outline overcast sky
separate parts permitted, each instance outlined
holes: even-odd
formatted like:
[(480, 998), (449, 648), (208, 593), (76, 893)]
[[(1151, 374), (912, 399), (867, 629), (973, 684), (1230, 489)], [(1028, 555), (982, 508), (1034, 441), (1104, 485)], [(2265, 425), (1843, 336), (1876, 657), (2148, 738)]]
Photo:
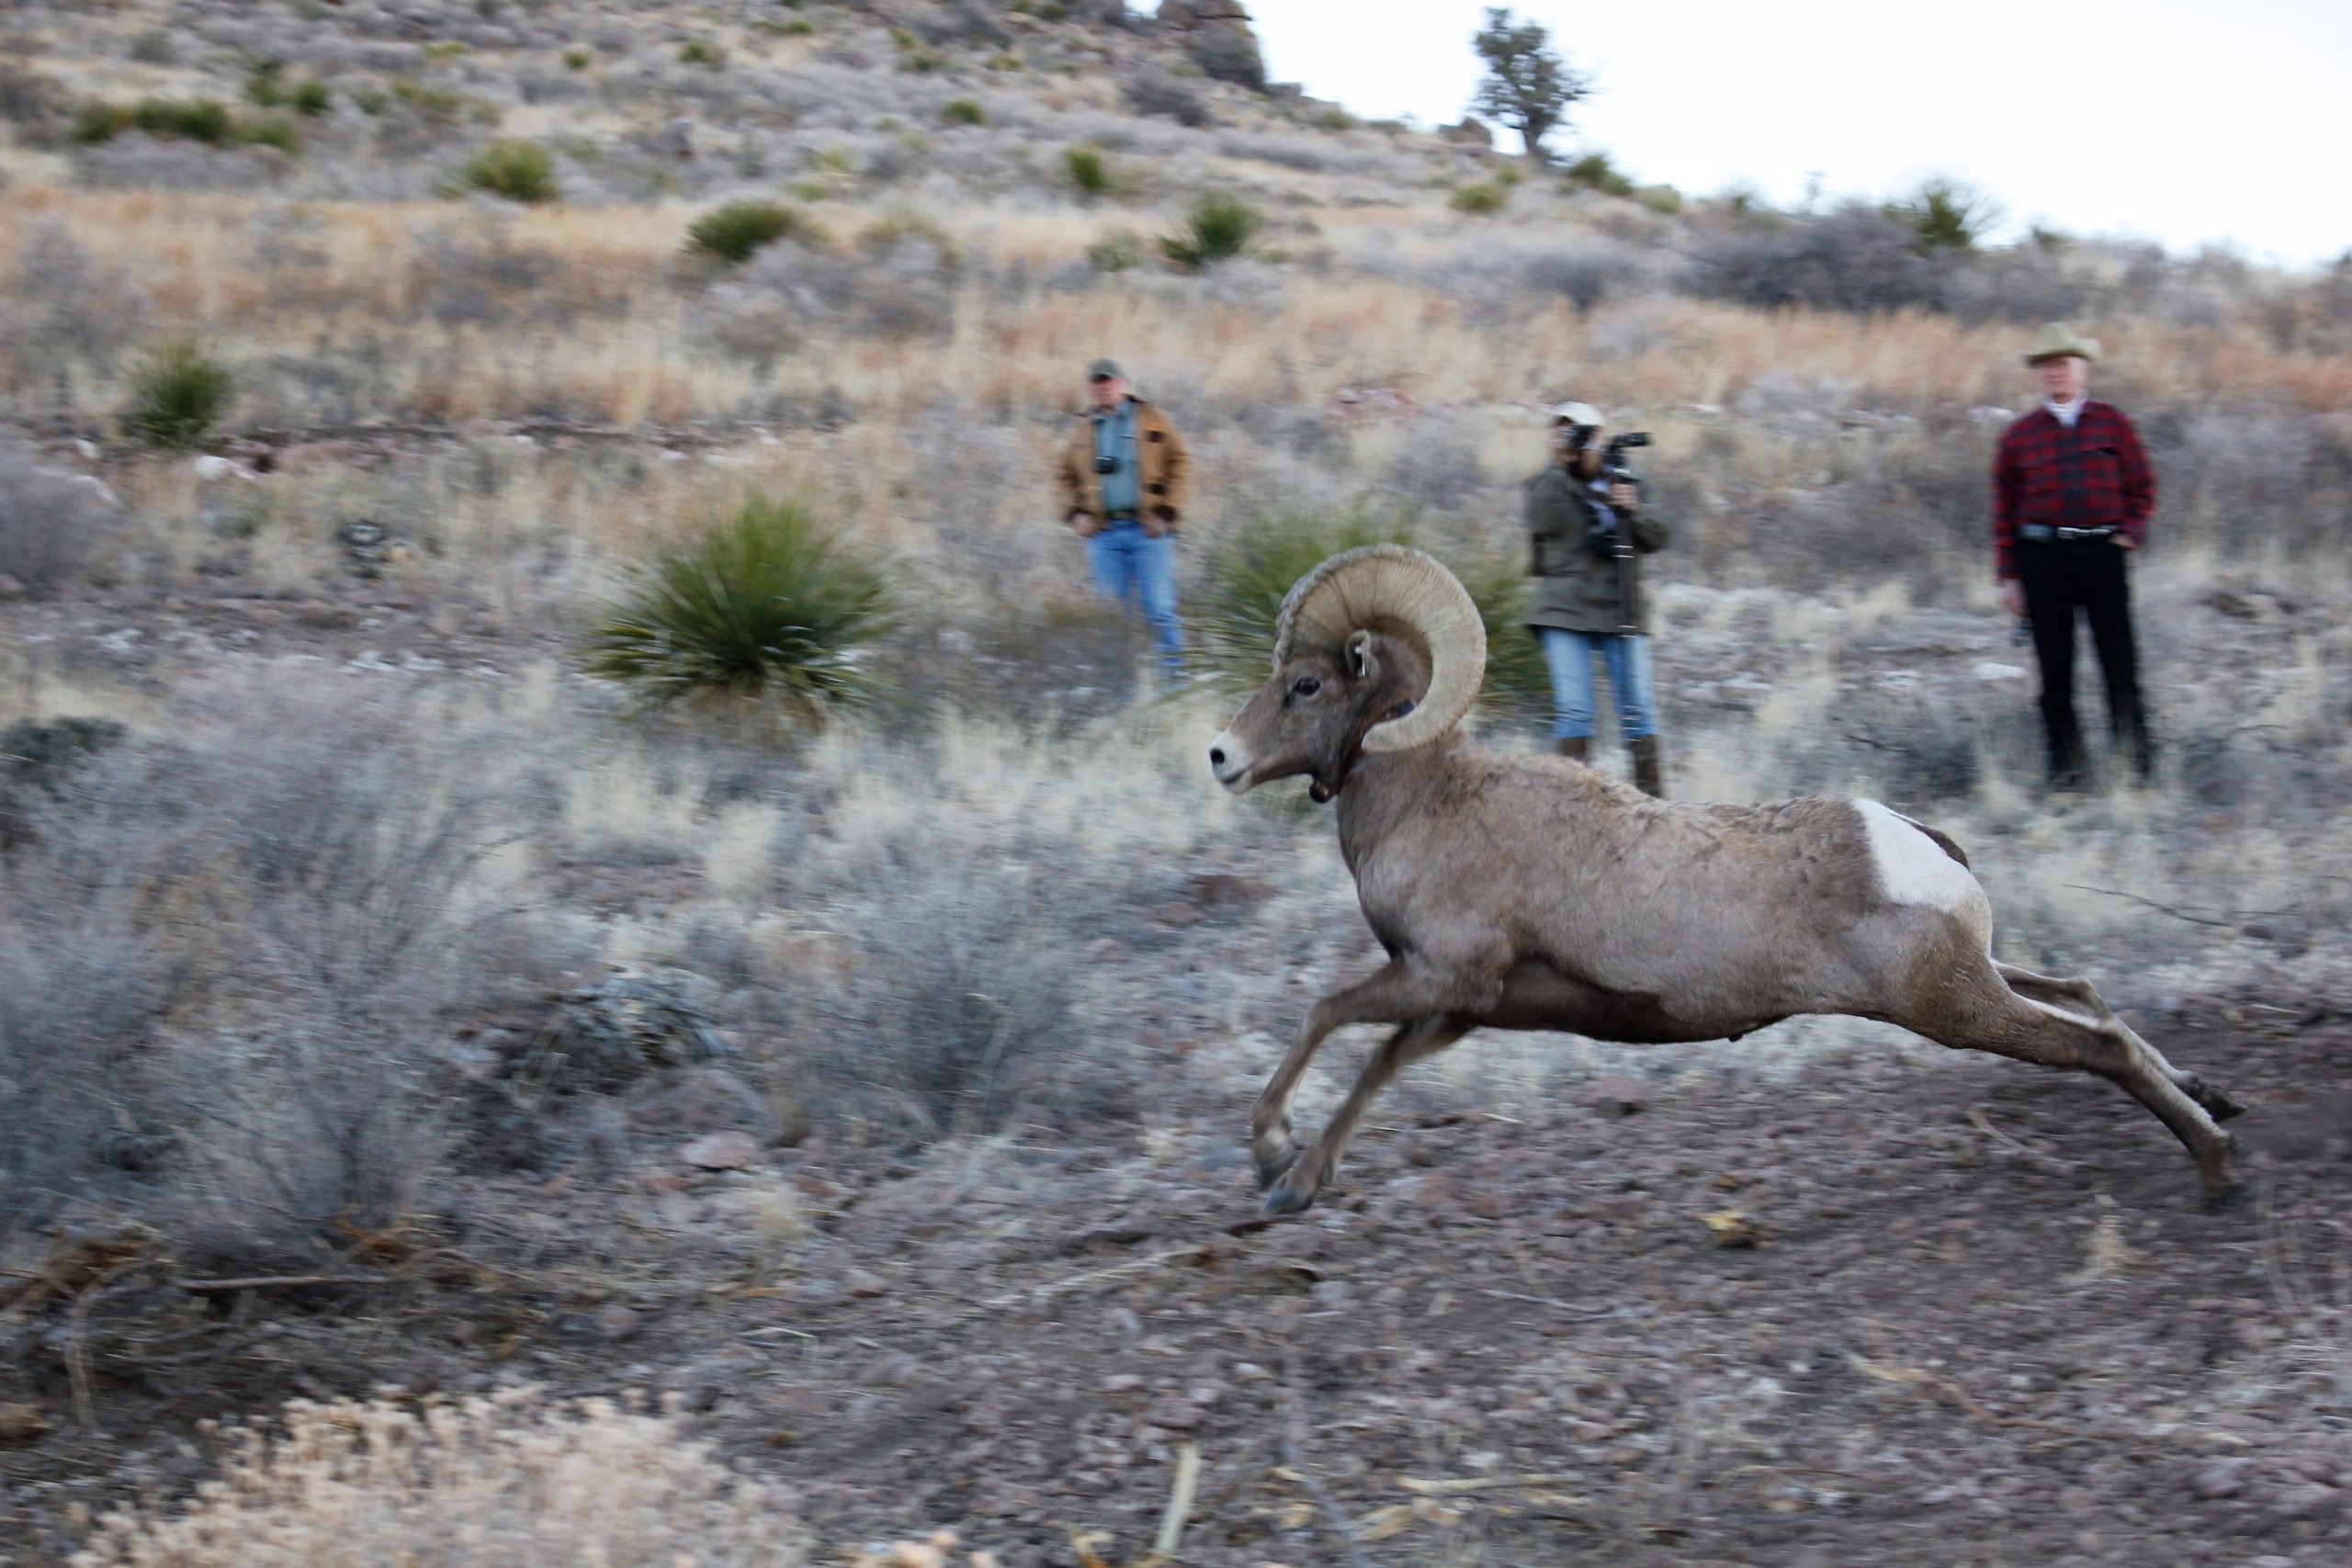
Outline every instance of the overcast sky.
[[(1910, 6), (1883, 0), (1625, 0), (1579, 6), (1536, 0), (1513, 8), (1550, 28), (1554, 43), (1597, 87), (1553, 142), (1562, 152), (1603, 148), (1633, 176), (1704, 196), (1744, 182), (1777, 204), (1796, 204), (1815, 174), (1828, 197), (1887, 197), (1939, 174), (1976, 185), (2001, 202), (2012, 233), (2033, 222), (2075, 233), (2154, 239), (2177, 253), (2224, 243), (2253, 259), (2309, 266), (2351, 251), (2352, 0), (1993, 0)], [(1272, 75), (1369, 117), (1409, 114), (1428, 126), (1463, 114), (1483, 71), (1468, 42), (1485, 18), (1478, 0), (1248, 0)]]

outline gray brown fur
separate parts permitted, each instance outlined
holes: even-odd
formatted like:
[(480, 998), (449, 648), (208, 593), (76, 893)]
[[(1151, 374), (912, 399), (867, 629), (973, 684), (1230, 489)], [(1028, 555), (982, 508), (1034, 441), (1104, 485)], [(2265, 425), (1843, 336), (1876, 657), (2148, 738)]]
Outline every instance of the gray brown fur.
[[(1668, 1043), (1734, 1038), (1798, 1013), (1844, 1014), (1891, 1021), (1943, 1043), (2103, 1075), (2139, 1099), (2188, 1146), (2216, 1199), (2232, 1192), (2232, 1139), (2215, 1124), (2240, 1108), (2147, 1045), (2080, 979), (2036, 976), (1991, 956), (1989, 902), (1966, 871), (1940, 873), (1949, 908), (1890, 897), (1861, 804), (1817, 797), (1750, 807), (1656, 801), (1565, 757), (1499, 753), (1473, 744), (1455, 728), (1413, 750), (1365, 753), (1363, 732), (1429, 686), (1430, 659), (1399, 635), (1358, 632), (1340, 647), (1297, 647), (1211, 748), (1219, 781), (1237, 791), (1302, 773), (1337, 797), (1339, 838), (1366, 919), (1391, 957), (1381, 971), (1317, 1000), (1253, 1111), (1253, 1146), (1272, 1212), (1304, 1209), (1330, 1177), (1366, 1107), (1396, 1072), (1480, 1027), (1565, 1031), (1604, 1041)], [(1338, 1027), (1371, 1022), (1394, 1025), (1319, 1142), (1301, 1152), (1291, 1140), (1288, 1111), (1300, 1077), (1322, 1041)], [(1966, 856), (1948, 836), (1912, 823), (1963, 869)]]

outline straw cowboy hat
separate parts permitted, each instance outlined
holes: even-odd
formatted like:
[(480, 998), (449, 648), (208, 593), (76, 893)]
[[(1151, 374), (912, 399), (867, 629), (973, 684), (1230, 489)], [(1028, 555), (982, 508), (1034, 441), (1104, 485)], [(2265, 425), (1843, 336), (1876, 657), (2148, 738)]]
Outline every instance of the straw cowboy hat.
[(2046, 360), (2068, 356), (2077, 356), (2094, 362), (2100, 358), (2100, 346), (2097, 340), (2083, 336), (2068, 324), (2052, 322), (2041, 329), (2023, 359), (2030, 367)]

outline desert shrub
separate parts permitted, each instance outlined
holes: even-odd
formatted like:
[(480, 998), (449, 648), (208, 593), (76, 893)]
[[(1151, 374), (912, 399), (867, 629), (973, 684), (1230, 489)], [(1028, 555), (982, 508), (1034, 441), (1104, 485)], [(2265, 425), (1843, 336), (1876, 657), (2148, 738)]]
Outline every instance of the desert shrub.
[(151, 135), (188, 140), (218, 147), (230, 140), (232, 118), (226, 106), (212, 99), (177, 100), (144, 99), (131, 111), (130, 127)]
[[(1192, 596), (1191, 619), (1201, 634), (1201, 649), (1193, 658), (1218, 684), (1238, 694), (1256, 689), (1267, 677), (1279, 607), (1294, 584), (1321, 561), (1348, 549), (1378, 543), (1416, 544), (1409, 522), (1358, 506), (1341, 512), (1294, 511), (1260, 515), (1219, 542), (1204, 562), (1202, 586)], [(1488, 637), (1488, 662), (1482, 701), (1510, 709), (1541, 703), (1548, 693), (1548, 675), (1538, 646), (1522, 623), (1529, 593), (1521, 562), (1439, 551), (1478, 604)]]
[(494, 211), (483, 214), (469, 213), (461, 221), (420, 227), (413, 231), (419, 284), (416, 298), (425, 315), (443, 325), (503, 323), (528, 314), (542, 320), (559, 319), (570, 309), (561, 291), (540, 287), (560, 271), (562, 259), (550, 249), (516, 243), (511, 220)]
[(1631, 179), (1616, 167), (1606, 152), (1596, 152), (1585, 155), (1567, 164), (1562, 171), (1564, 178), (1573, 186), (1621, 197), (1633, 196), (1635, 188)]
[(594, 674), (621, 682), (656, 705), (706, 694), (774, 699), (794, 716), (808, 719), (862, 704), (873, 694), (873, 680), (860, 660), (891, 623), (891, 594), (878, 571), (852, 549), (807, 501), (752, 491), (684, 544), (661, 549), (635, 569), (626, 595), (608, 608), (591, 633), (587, 668)]
[(1176, 231), (1159, 239), (1159, 250), (1172, 264), (1188, 270), (1201, 270), (1216, 264), (1251, 254), (1266, 221), (1263, 212), (1250, 203), (1230, 194), (1214, 193), (1196, 201)]
[(85, 104), (75, 111), (69, 134), (77, 142), (88, 145), (103, 142), (117, 135), (130, 124), (130, 117), (127, 111), (117, 106), (96, 102)]
[(746, 261), (761, 248), (783, 239), (809, 234), (808, 216), (797, 209), (772, 202), (746, 199), (728, 202), (699, 218), (687, 231), (686, 249), (691, 253), (731, 264)]
[(857, 964), (836, 984), (809, 988), (793, 1005), (823, 1021), (797, 1067), (794, 1099), (819, 1125), (922, 1141), (994, 1133), (1068, 1095), (1087, 1053), (1077, 1016), (1077, 932), (1087, 926), (1088, 899), (1067, 868), (1055, 870), (1057, 844), (972, 845), (940, 837), (894, 851), (888, 863), (827, 900), (856, 937)]
[(49, 76), (8, 63), (0, 63), (0, 119), (39, 134), (62, 115), (67, 95), (59, 84)]
[(459, 169), (459, 186), (526, 205), (560, 200), (560, 189), (555, 172), (553, 155), (546, 146), (529, 140), (504, 138), (492, 141), (475, 152)]
[(0, 574), (38, 594), (46, 594), (79, 572), (90, 560), (114, 522), (114, 508), (105, 487), (94, 479), (47, 468), (31, 448), (12, 436), (0, 435)]
[(268, 109), (286, 103), (287, 90), (284, 76), (285, 61), (271, 59), (256, 62), (251, 70), (243, 88), (243, 96), (251, 103)]
[(95, 1568), (215, 1568), (283, 1562), (344, 1568), (389, 1562), (443, 1568), (488, 1560), (519, 1562), (595, 1562), (616, 1568), (665, 1568), (687, 1561), (709, 1568), (801, 1568), (808, 1547), (780, 1488), (734, 1473), (681, 1430), (675, 1416), (620, 1408), (598, 1399), (558, 1405), (528, 1392), (413, 1408), (385, 1403), (288, 1404), (282, 1428), (232, 1428), (222, 1477), (171, 1513), (153, 1503), (107, 1517), (77, 1561)]
[(1143, 255), (1141, 237), (1130, 230), (1117, 230), (1104, 235), (1089, 245), (1086, 253), (1090, 266), (1099, 273), (1115, 273), (1130, 270), (1141, 265)]
[(148, 98), (130, 107), (96, 102), (85, 105), (75, 115), (71, 132), (74, 141), (88, 145), (102, 143), (125, 131), (135, 130), (164, 140), (193, 141), (216, 148), (245, 143), (280, 144), (290, 132), (278, 129), (288, 123), (277, 116), (237, 117), (219, 100)]
[(152, 1070), (163, 1084), (155, 1098), (179, 1113), (170, 1133), (172, 1191), (158, 1203), (183, 1253), (208, 1269), (263, 1271), (314, 1268), (347, 1247), (353, 1235), (387, 1233), (425, 1212), (427, 1194), (447, 1166), (447, 1130), (438, 1106), (436, 1066), (419, 1043), (432, 1025), (423, 1011), (379, 993), (355, 998), (314, 996), (232, 1039), (179, 1041)]
[(15, 357), (19, 372), (29, 375), (37, 366), (44, 378), (61, 377), (71, 359), (85, 359), (102, 371), (110, 371), (118, 355), (147, 334), (152, 302), (121, 259), (101, 254), (76, 239), (62, 218), (33, 218), (24, 224), (16, 254), (16, 282), (7, 303), (0, 308), (0, 344)]
[[(70, 1110), (82, 1067), (56, 1052), (87, 1054), (100, 1077), (106, 1117), (82, 1120), (81, 1144), (51, 1147), (52, 1193), (69, 1200), (107, 1186), (192, 1256), (264, 1270), (313, 1265), (349, 1245), (351, 1226), (382, 1228), (417, 1212), (441, 1165), (444, 1137), (434, 1099), (431, 1015), (473, 980), (493, 931), (458, 896), (490, 844), (491, 764), (482, 730), (436, 723), (405, 733), (395, 712), (345, 692), (301, 694), (247, 689), (182, 705), (174, 737), (125, 742), (52, 776), (25, 814), (29, 830), (0, 878), (0, 952), (25, 954), (15, 1010), (0, 1019), (15, 1059), (0, 1077), (35, 1076)], [(132, 1201), (121, 1172), (152, 1168), (162, 1175)], [(530, 819), (509, 805), (501, 828)]]
[(1199, 128), (1209, 124), (1209, 113), (1198, 96), (1176, 79), (1156, 72), (1148, 72), (1128, 79), (1122, 89), (1129, 107), (1139, 115), (1170, 118), (1189, 128)]
[(1065, 149), (1063, 158), (1065, 171), (1072, 185), (1085, 197), (1097, 197), (1112, 194), (1117, 186), (1117, 177), (1108, 156), (1102, 149), (1090, 146), (1073, 146)]
[(922, 74), (937, 73), (947, 69), (947, 57), (939, 51), (927, 45), (913, 33), (903, 28), (892, 27), (889, 33), (898, 49), (897, 68), (902, 72)]
[(575, 73), (584, 71), (594, 62), (594, 56), (590, 51), (581, 48), (573, 48), (564, 51), (560, 58), (567, 69)]
[(696, 312), (696, 327), (722, 351), (764, 370), (817, 330), (829, 327), (851, 337), (897, 339), (942, 335), (953, 327), (957, 263), (952, 249), (922, 234), (901, 235), (886, 243), (869, 238), (854, 255), (791, 246), (770, 247), (713, 287)]
[(289, 154), (299, 153), (300, 147), (300, 135), (292, 120), (282, 113), (241, 118), (232, 124), (231, 138), (236, 144), (270, 146)]
[(53, 1223), (67, 1204), (120, 1183), (127, 1169), (147, 1164), (164, 1141), (121, 1112), (138, 1052), (156, 1021), (165, 979), (114, 910), (98, 913), (69, 907), (0, 910), (0, 1244)]
[(1589, 312), (1604, 299), (1642, 277), (1642, 260), (1637, 254), (1613, 249), (1556, 250), (1547, 248), (1522, 256), (1511, 271), (1521, 285), (1542, 293), (1566, 296), (1580, 312)]
[(1701, 238), (1690, 250), (1693, 284), (1702, 292), (1763, 309), (1800, 306), (1874, 313), (1910, 308), (1934, 308), (1940, 303), (1945, 272), (1934, 258), (1921, 255), (1913, 231), (1904, 223), (1867, 206), (1850, 205), (1817, 219), (1760, 219), (1745, 220)]
[(1449, 197), (1449, 206), (1454, 210), (1471, 215), (1488, 215), (1500, 210), (1508, 200), (1509, 189), (1499, 182), (1486, 181), (1465, 185), (1456, 188)]
[(943, 117), (951, 123), (970, 126), (980, 126), (988, 122), (985, 108), (977, 99), (960, 98), (947, 102), (942, 109)]
[(717, 68), (725, 65), (726, 56), (725, 51), (710, 39), (696, 38), (688, 40), (680, 51), (679, 59), (682, 63)]
[(233, 377), (227, 367), (212, 357), (193, 338), (176, 338), (153, 347), (131, 375), (132, 405), (125, 424), (131, 434), (153, 446), (182, 449), (200, 443), (227, 412), (233, 390)]
[(297, 84), (288, 94), (288, 104), (297, 112), (306, 117), (316, 118), (325, 115), (332, 107), (333, 97), (332, 91), (324, 82), (312, 79)]

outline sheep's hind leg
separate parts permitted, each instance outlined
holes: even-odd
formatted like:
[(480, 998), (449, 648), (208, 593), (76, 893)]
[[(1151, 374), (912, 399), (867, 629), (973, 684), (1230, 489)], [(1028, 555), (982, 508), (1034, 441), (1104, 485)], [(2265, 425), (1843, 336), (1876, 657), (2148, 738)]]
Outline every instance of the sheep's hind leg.
[(2124, 1031), (2157, 1070), (2209, 1113), (2217, 1123), (2242, 1114), (2246, 1107), (2195, 1073), (2174, 1066), (2158, 1050), (2135, 1032), (2116, 1015), (2087, 979), (2080, 976), (2050, 976), (2014, 965), (1996, 963), (2000, 978), (2016, 993), (2029, 999), (2086, 1011), (2095, 1021), (2113, 1024)]
[(1980, 982), (1968, 985), (1953, 1011), (1934, 1019), (1901, 1021), (1948, 1046), (1985, 1051), (2045, 1066), (2087, 1071), (2114, 1082), (2147, 1107), (2188, 1149), (2198, 1165), (2211, 1207), (2226, 1207), (2240, 1192), (2231, 1167), (2236, 1143), (2157, 1065), (2162, 1059), (2117, 1019), (2095, 1019), (2016, 991), (1988, 966)]
[(1424, 1018), (1398, 1028), (1367, 1061), (1351, 1089), (1317, 1142), (1301, 1153), (1268, 1195), (1264, 1207), (1268, 1213), (1296, 1213), (1311, 1205), (1322, 1186), (1336, 1175), (1340, 1160), (1369, 1105), (1402, 1069), (1457, 1042), (1475, 1027), (1450, 1016)]

